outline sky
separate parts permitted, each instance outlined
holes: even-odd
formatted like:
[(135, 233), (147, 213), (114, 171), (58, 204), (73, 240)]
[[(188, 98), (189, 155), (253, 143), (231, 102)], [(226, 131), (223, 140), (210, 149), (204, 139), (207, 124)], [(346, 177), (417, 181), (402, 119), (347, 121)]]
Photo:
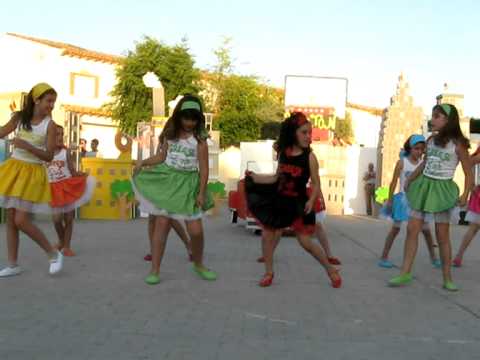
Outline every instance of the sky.
[(445, 1), (415, 0), (392, 1), (388, 0), (303, 0), (287, 1), (283, 0), (201, 1), (126, 0), (38, 1), (24, 0), (21, 7), (14, 1), (3, 2), (0, 11), (0, 33), (12, 32), (69, 43), (90, 49), (115, 54), (124, 54), (146, 35), (157, 38), (167, 44), (174, 44), (186, 37), (198, 67), (209, 70), (215, 62), (214, 49), (220, 45), (224, 37), (231, 37), (235, 71), (242, 74), (259, 76), (271, 85), (282, 87), (287, 74), (346, 77), (349, 81), (348, 100), (366, 106), (387, 107), (395, 90), (399, 75), (402, 71), (409, 83), (414, 101), (428, 113), (447, 82), (450, 92), (465, 94), (465, 115), (480, 117), (480, 98), (478, 87), (480, 80), (479, 60), (480, 56), (478, 16), (480, 12), (480, 2), (472, 0)]

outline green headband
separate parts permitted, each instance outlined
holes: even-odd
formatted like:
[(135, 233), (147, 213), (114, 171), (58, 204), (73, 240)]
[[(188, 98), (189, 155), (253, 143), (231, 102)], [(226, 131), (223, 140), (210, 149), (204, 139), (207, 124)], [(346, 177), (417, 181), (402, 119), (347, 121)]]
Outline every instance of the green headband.
[(451, 111), (451, 106), (448, 104), (441, 104), (440, 106), (447, 115), (447, 117), (450, 115)]
[(187, 110), (193, 109), (194, 110), (201, 111), (201, 109), (200, 104), (194, 101), (185, 101), (182, 105), (180, 111)]
[(45, 83), (39, 83), (32, 88), (31, 93), (34, 101), (41, 97), (44, 93), (50, 90), (54, 90), (53, 89), (49, 84)]

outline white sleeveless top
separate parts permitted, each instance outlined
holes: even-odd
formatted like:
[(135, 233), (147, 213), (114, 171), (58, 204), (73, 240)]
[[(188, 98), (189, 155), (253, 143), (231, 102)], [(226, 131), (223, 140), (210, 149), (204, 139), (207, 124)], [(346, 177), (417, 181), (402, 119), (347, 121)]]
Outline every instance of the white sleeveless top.
[(56, 155), (55, 153), (53, 160), (47, 165), (47, 169), (48, 177), (50, 183), (58, 182), (65, 179), (72, 177), (72, 175), (68, 167), (67, 157), (67, 153), (66, 149), (61, 149)]
[[(35, 147), (42, 150), (46, 150), (47, 136), (47, 131), (51, 118), (47, 115), (40, 123), (36, 125), (31, 124), (32, 130), (30, 131), (25, 130), (19, 122), (16, 133), (16, 137), (28, 142)], [(23, 149), (15, 148), (12, 153), (12, 158), (23, 161), (31, 163), (36, 163), (41, 164), (43, 161), (31, 153)]]
[(193, 136), (186, 139), (179, 139), (175, 141), (168, 141), (168, 145), (167, 156), (165, 162), (167, 165), (179, 170), (188, 171), (198, 171), (198, 153), (197, 149), (198, 143), (197, 139)]
[(403, 168), (400, 174), (400, 192), (405, 192), (405, 185), (406, 181), (408, 178), (417, 168), (422, 162), (423, 161), (418, 161), (417, 164), (413, 164), (409, 159), (408, 157), (404, 157), (402, 160), (403, 164)]
[(445, 147), (436, 146), (432, 138), (427, 144), (427, 155), (425, 168), (423, 174), (428, 177), (441, 180), (448, 180), (453, 179), (457, 165), (458, 165), (459, 161), (456, 151), (456, 144), (452, 141), (448, 142)]

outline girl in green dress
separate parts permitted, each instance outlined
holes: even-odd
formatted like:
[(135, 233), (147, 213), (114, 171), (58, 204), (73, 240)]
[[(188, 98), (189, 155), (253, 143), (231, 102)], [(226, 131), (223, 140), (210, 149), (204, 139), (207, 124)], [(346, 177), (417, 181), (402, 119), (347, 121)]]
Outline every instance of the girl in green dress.
[[(413, 280), (412, 269), (418, 246), (418, 237), (426, 217), (433, 217), (442, 263), (443, 287), (449, 291), (458, 291), (457, 286), (453, 283), (451, 275), (451, 259), (452, 253), (449, 232), (449, 226), (452, 210), (457, 206), (465, 206), (473, 183), (473, 176), (468, 152), (469, 142), (460, 129), (458, 112), (454, 105), (446, 104), (441, 104), (434, 107), (432, 113), (432, 130), (433, 134), (427, 141), (427, 151), (425, 160), (410, 176), (406, 181), (407, 196), (411, 209), (410, 218), (407, 229), (407, 238), (405, 243), (403, 264), (400, 274), (389, 281), (389, 286), (401, 286), (409, 283)], [(456, 168), (460, 161), (465, 175), (464, 193), (459, 197), (459, 189), (453, 179)]]
[[(160, 263), (164, 253), (166, 242), (171, 226), (172, 219), (185, 221), (191, 241), (193, 260), (193, 271), (206, 280), (216, 280), (216, 273), (206, 268), (203, 263), (204, 240), (202, 218), (205, 212), (214, 206), (213, 199), (207, 191), (208, 173), (208, 146), (206, 142), (208, 135), (205, 129), (205, 120), (201, 104), (198, 98), (187, 94), (178, 103), (171, 117), (168, 121), (160, 137), (162, 151), (149, 159), (137, 161), (135, 172), (132, 182), (135, 195), (140, 204), (141, 210), (155, 216), (155, 224), (152, 242), (152, 261), (150, 273), (145, 280), (147, 284), (159, 284)], [(142, 166), (149, 166), (149, 168), (141, 170)]]

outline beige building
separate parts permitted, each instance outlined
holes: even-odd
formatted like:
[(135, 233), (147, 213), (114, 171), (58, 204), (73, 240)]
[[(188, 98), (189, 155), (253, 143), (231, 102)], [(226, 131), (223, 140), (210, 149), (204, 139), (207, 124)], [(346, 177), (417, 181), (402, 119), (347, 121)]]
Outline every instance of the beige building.
[(410, 94), (409, 84), (405, 80), (402, 73), (399, 78), (395, 95), (391, 97), (391, 105), (385, 110), (382, 121), (377, 152), (377, 186), (389, 186), (393, 176), (394, 168), (399, 158), (399, 153), (408, 137), (413, 134), (421, 134), (423, 125), (425, 118), (422, 108), (414, 104), (412, 96)]

